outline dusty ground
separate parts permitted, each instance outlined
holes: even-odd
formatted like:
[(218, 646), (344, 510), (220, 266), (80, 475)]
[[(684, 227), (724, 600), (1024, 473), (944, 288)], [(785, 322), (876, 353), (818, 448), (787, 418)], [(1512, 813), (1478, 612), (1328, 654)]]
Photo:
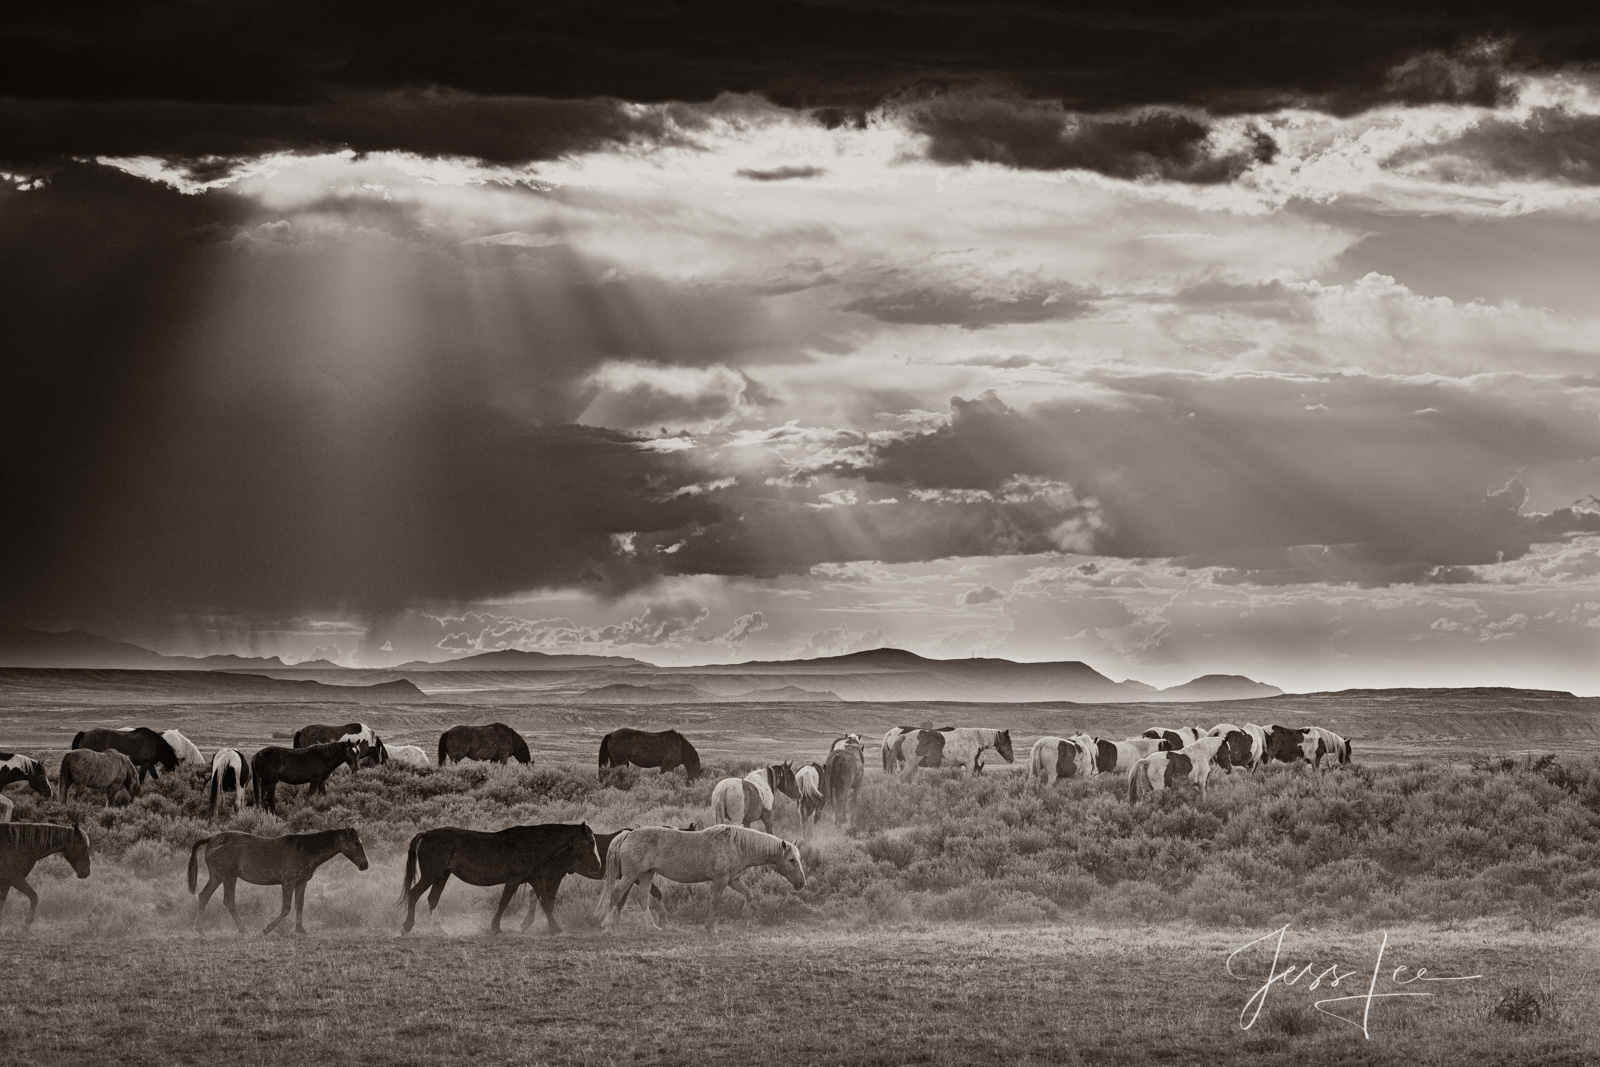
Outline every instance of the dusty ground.
[[(1186, 928), (1106, 929), (943, 926), (777, 934), (733, 928), (713, 938), (683, 927), (646, 935), (633, 917), (615, 940), (596, 935), (360, 939), (322, 933), (291, 940), (214, 934), (207, 939), (6, 940), (0, 980), (0, 1042), (11, 1062), (35, 1064), (423, 1064), (447, 1062), (535, 1064), (699, 1063), (1233, 1063), (1600, 1064), (1600, 1028), (1591, 1016), (1600, 956), (1594, 936), (1392, 930), (1384, 965), (1426, 966), (1435, 975), (1483, 974), (1479, 981), (1439, 984), (1435, 997), (1377, 1001), (1368, 1032), (1315, 1012), (1312, 1001), (1348, 992), (1277, 987), (1251, 1030), (1241, 1028), (1240, 1013), (1266, 973), (1269, 956), (1247, 955), (1235, 963), (1251, 980), (1228, 978), (1226, 956), (1255, 933), (1222, 937)], [(1290, 932), (1283, 964), (1335, 963), (1360, 973), (1349, 992), (1363, 992), (1378, 951), (1378, 932)], [(1488, 1012), (1509, 984), (1543, 985), (1547, 1014), (1537, 1025), (1492, 1021)], [(1359, 1006), (1329, 1005), (1359, 1019)]]

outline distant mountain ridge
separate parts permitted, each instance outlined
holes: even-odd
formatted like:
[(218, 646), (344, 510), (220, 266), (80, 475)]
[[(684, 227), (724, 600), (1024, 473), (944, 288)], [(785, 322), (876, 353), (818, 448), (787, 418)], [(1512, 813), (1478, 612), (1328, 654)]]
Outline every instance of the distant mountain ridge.
[(1106, 703), (1258, 699), (1282, 694), (1281, 689), (1237, 675), (1209, 675), (1163, 690), (1132, 679), (1116, 682), (1081, 661), (1020, 662), (998, 658), (931, 659), (904, 649), (884, 648), (806, 659), (663, 667), (628, 657), (503, 649), (439, 662), (413, 661), (390, 668), (345, 668), (324, 659), (286, 665), (281, 659), (217, 655), (201, 658), (165, 656), (137, 646), (78, 631), (53, 633), (0, 625), (0, 668), (71, 668), (243, 673), (280, 679), (332, 683), (404, 681), (422, 693), (487, 702), (661, 703), (794, 700), (1036, 702)]

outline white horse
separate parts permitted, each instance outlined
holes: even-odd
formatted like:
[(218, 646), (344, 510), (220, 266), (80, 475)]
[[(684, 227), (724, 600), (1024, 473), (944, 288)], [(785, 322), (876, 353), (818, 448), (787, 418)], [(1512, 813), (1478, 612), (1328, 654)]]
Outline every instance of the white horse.
[(654, 927), (661, 929), (651, 909), (648, 888), (656, 875), (682, 883), (713, 883), (706, 928), (715, 930), (718, 902), (724, 888), (732, 887), (750, 906), (753, 897), (741, 881), (746, 869), (770, 865), (797, 889), (804, 888), (806, 877), (797, 845), (777, 837), (743, 827), (721, 825), (698, 831), (682, 831), (665, 827), (643, 827), (613, 841), (606, 862), (603, 886), (596, 909), (603, 931), (610, 932), (619, 918), (629, 890), (641, 884), (640, 902)]
[(209, 780), (207, 786), (211, 801), (211, 817), (216, 818), (220, 812), (224, 793), (231, 790), (235, 796), (236, 812), (242, 812), (245, 806), (251, 773), (249, 763), (236, 749), (224, 748), (218, 751), (212, 760)]
[(909, 780), (920, 767), (960, 766), (973, 775), (982, 773), (982, 753), (993, 748), (1008, 764), (1015, 761), (1009, 730), (985, 728), (947, 728), (931, 730), (913, 728), (896, 738), (894, 744), (898, 756), (903, 762), (903, 776)]
[(413, 767), (425, 769), (431, 766), (427, 752), (421, 747), (413, 745), (386, 746), (390, 761)]
[(206, 762), (200, 749), (175, 728), (163, 731), (162, 736), (172, 748), (177, 757), (179, 764), (192, 772), (205, 772)]
[(1041, 780), (1046, 786), (1053, 785), (1059, 778), (1086, 777), (1098, 775), (1092, 747), (1084, 742), (1091, 740), (1082, 735), (1071, 738), (1048, 736), (1039, 738), (1031, 748), (1028, 771), (1029, 777)]
[(1134, 764), (1129, 776), (1128, 799), (1130, 805), (1137, 803), (1140, 779), (1144, 779), (1152, 791), (1161, 791), (1185, 778), (1197, 784), (1202, 800), (1205, 796), (1207, 783), (1213, 764), (1230, 774), (1232, 765), (1229, 760), (1227, 748), (1222, 737), (1205, 737), (1177, 751), (1167, 750), (1153, 753)]

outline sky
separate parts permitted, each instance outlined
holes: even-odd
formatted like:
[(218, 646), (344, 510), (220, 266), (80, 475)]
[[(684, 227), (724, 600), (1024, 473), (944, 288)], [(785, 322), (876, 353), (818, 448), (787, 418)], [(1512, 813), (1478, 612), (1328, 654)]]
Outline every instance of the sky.
[(1297, 691), (1374, 686), (1508, 685), (1600, 694), (1600, 15), (1529, 5), (1344, 4), (721, 3), (499, 5), (55, 5), (0, 17), (0, 622), (88, 630), (174, 654), (241, 653), (375, 666), (506, 648), (621, 654), (670, 665), (825, 655), (890, 645), (932, 656), (1083, 660), (1109, 676), (1169, 686), (1206, 673), (1241, 673)]

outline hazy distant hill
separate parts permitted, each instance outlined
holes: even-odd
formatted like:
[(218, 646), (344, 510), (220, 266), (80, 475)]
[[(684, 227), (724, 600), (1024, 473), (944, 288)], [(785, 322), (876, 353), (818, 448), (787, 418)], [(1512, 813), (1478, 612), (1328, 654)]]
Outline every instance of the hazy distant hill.
[[(290, 666), (277, 657), (243, 657), (235, 655), (214, 655), (200, 658), (163, 655), (133, 644), (115, 641), (82, 631), (41, 631), (0, 624), (0, 667), (71, 668), (137, 670), (261, 670), (286, 669)], [(298, 668), (339, 668), (334, 664), (322, 659), (293, 665)]]
[(510, 649), (482, 653), (441, 662), (413, 661), (391, 669), (398, 671), (419, 670), (492, 670), (567, 669), (583, 667), (654, 667), (639, 660), (621, 657), (580, 654), (557, 654)]
[(1183, 684), (1156, 691), (1142, 699), (1151, 700), (1191, 702), (1259, 699), (1284, 695), (1283, 691), (1277, 687), (1236, 675), (1206, 675)]
[(370, 685), (337, 685), (220, 671), (197, 671), (47, 668), (0, 668), (0, 700), (43, 704), (112, 701), (129, 704), (204, 702), (244, 703), (249, 702), (315, 703), (338, 702), (395, 704), (424, 702), (430, 699), (406, 679)]

